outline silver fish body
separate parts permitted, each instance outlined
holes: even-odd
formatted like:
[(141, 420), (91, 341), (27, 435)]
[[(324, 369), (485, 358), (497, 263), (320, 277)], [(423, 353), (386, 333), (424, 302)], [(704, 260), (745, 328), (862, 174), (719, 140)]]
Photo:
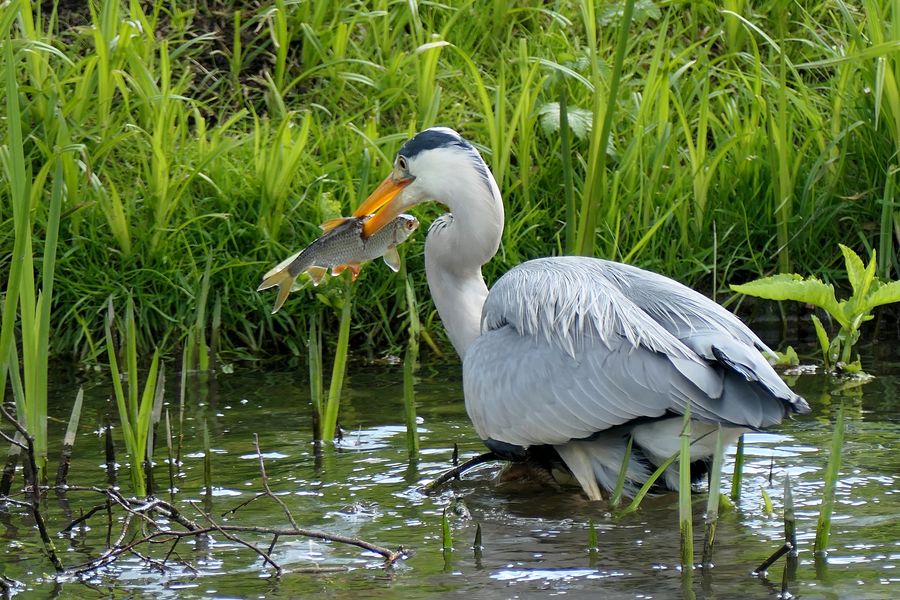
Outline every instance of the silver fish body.
[(279, 291), (272, 313), (278, 312), (290, 292), (296, 278), (303, 272), (310, 272), (314, 285), (318, 285), (327, 270), (331, 268), (334, 275), (346, 269), (351, 270), (355, 279), (362, 263), (382, 256), (387, 264), (395, 271), (399, 268), (399, 255), (395, 247), (406, 240), (418, 226), (417, 218), (407, 214), (400, 214), (390, 225), (379, 230), (367, 239), (362, 238), (363, 224), (370, 217), (351, 217), (325, 223), (326, 232), (307, 247), (286, 259), (265, 274), (257, 292), (278, 285)]

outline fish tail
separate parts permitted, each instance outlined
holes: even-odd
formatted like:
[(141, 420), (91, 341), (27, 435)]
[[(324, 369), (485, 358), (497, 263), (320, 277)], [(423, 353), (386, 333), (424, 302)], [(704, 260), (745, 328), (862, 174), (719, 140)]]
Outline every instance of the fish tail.
[(292, 288), (296, 276), (290, 274), (290, 270), (286, 268), (276, 272), (265, 278), (257, 289), (258, 292), (273, 287), (278, 286), (278, 292), (272, 312), (273, 315), (282, 307), (288, 296)]

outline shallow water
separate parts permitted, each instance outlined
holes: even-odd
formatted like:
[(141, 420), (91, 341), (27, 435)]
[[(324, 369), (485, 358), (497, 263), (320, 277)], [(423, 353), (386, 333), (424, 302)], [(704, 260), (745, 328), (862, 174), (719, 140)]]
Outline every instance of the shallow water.
[[(766, 579), (748, 573), (783, 543), (783, 527), (779, 515), (785, 474), (792, 476), (800, 543), (800, 565), (789, 591), (800, 598), (900, 598), (900, 429), (900, 364), (870, 358), (869, 368), (879, 376), (864, 385), (837, 392), (846, 383), (818, 374), (786, 375), (796, 390), (809, 400), (814, 412), (767, 433), (749, 434), (741, 503), (719, 521), (714, 569), (694, 572), (688, 581), (680, 573), (676, 495), (647, 499), (638, 513), (613, 519), (600, 504), (533, 485), (493, 483), (498, 466), (485, 465), (432, 497), (421, 494), (418, 487), (449, 467), (454, 442), (463, 459), (483, 451), (469, 424), (463, 408), (458, 366), (421, 367), (416, 386), (422, 452), (417, 464), (406, 459), (400, 366), (351, 366), (340, 418), (347, 431), (342, 442), (316, 456), (312, 444), (306, 371), (265, 373), (236, 370), (206, 383), (195, 381), (187, 391), (183, 477), (177, 480), (177, 505), (200, 521), (188, 501), (204, 501), (201, 430), (206, 421), (212, 440), (214, 493), (210, 513), (217, 516), (263, 490), (252, 435), (258, 432), (271, 486), (294, 514), (300, 526), (358, 537), (392, 548), (403, 545), (412, 554), (390, 569), (383, 568), (378, 557), (349, 546), (299, 539), (278, 541), (273, 557), (287, 569), (346, 566), (347, 572), (322, 574), (290, 573), (276, 578), (252, 552), (217, 535), (207, 544), (183, 541), (178, 552), (198, 570), (176, 567), (162, 574), (133, 557), (81, 580), (54, 581), (31, 521), (20, 508), (6, 507), (0, 514), (0, 572), (22, 584), (16, 588), (19, 597), (301, 597), (314, 594), (329, 598), (441, 597), (504, 598), (584, 597), (601, 593), (606, 598), (776, 598), (780, 591), (784, 560), (772, 566)], [(94, 434), (115, 411), (106, 379), (62, 373), (57, 377), (50, 414), (64, 419), (78, 383), (85, 385), (85, 405), (70, 478), (72, 484), (103, 485), (106, 481), (102, 437)], [(846, 407), (847, 433), (827, 564), (814, 562), (811, 550), (836, 406), (843, 400)], [(65, 565), (75, 565), (104, 551), (106, 534), (105, 517), (95, 516), (87, 529), (55, 537)], [(46, 503), (51, 533), (60, 531), (76, 515), (99, 502), (95, 495), (69, 492), (67, 508), (52, 493)], [(286, 527), (287, 521), (277, 504), (262, 498), (222, 522)], [(454, 551), (446, 555), (441, 548), (441, 514), (456, 499), (462, 499), (471, 517), (451, 517)], [(705, 494), (695, 495), (695, 548), (699, 562)], [(588, 521), (595, 523), (600, 549), (588, 553)], [(176, 418), (178, 390), (171, 375), (167, 406)], [(481, 524), (484, 550), (479, 558), (471, 550), (477, 524)], [(776, 515), (765, 515), (762, 489), (772, 498)], [(161, 460), (154, 473), (158, 481), (167, 483), (167, 465)], [(61, 440), (64, 423), (52, 423), (51, 440)], [(118, 474), (124, 493), (130, 491), (127, 469)], [(267, 546), (270, 538), (247, 538)]]

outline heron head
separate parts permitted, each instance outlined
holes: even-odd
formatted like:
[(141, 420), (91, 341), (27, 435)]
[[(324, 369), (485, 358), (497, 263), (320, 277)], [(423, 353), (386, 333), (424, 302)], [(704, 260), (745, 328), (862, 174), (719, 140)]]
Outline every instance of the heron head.
[(454, 130), (444, 127), (435, 127), (424, 130), (406, 142), (397, 153), (391, 173), (359, 207), (354, 213), (356, 217), (373, 215), (364, 225), (363, 236), (368, 237), (391, 222), (397, 216), (417, 204), (428, 201), (436, 201), (449, 206), (459, 197), (478, 197), (482, 194), (491, 194), (496, 186), (488, 169), (477, 150)]

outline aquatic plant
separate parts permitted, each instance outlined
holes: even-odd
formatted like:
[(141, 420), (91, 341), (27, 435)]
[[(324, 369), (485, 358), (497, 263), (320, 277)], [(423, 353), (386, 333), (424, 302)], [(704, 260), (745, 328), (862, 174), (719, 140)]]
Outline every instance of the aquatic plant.
[[(132, 302), (128, 302), (123, 330), (125, 363), (124, 370), (120, 372), (113, 332), (115, 317), (112, 298), (108, 302), (106, 325), (106, 348), (113, 388), (123, 436), (130, 461), (131, 480), (134, 493), (141, 498), (148, 494), (146, 470), (152, 458), (152, 433), (154, 404), (161, 404), (164, 382), (163, 368), (160, 363), (158, 351), (154, 351), (146, 378), (143, 391), (139, 393), (139, 379), (134, 308)], [(122, 384), (123, 378), (127, 384), (127, 396)]]
[(705, 523), (704, 543), (702, 553), (702, 565), (709, 568), (713, 563), (713, 551), (718, 521), (721, 493), (721, 481), (724, 452), (723, 430), (720, 423), (717, 429), (715, 447), (709, 473), (709, 481), (707, 503), (704, 519)]
[(681, 541), (680, 563), (683, 571), (689, 571), (693, 569), (694, 560), (693, 537), (692, 510), (691, 502), (692, 498), (692, 491), (690, 467), (691, 461), (690, 449), (691, 445), (691, 429), (690, 404), (685, 403), (682, 430), (680, 435), (681, 445), (679, 456), (679, 526)]
[(330, 440), (334, 438), (337, 426), (338, 414), (345, 375), (349, 345), (349, 339), (353, 300), (352, 293), (352, 283), (348, 280), (349, 274), (343, 276), (344, 282), (344, 294), (339, 300), (340, 318), (337, 342), (334, 353), (331, 377), (324, 413), (320, 426), (323, 440)]
[(827, 551), (831, 528), (831, 519), (834, 507), (836, 487), (842, 458), (843, 441), (845, 433), (844, 418), (844, 405), (841, 401), (837, 411), (833, 435), (824, 476), (824, 486), (819, 516), (817, 522), (814, 546), (814, 552), (818, 558), (823, 558)]
[(406, 427), (406, 438), (408, 454), (411, 460), (418, 458), (419, 448), (418, 423), (417, 424), (415, 397), (415, 372), (419, 351), (418, 337), (420, 328), (418, 316), (418, 307), (410, 281), (404, 277), (407, 300), (407, 310), (409, 317), (409, 338), (404, 359), (403, 378), (405, 423)]
[(315, 442), (322, 441), (321, 424), (324, 417), (323, 388), (322, 343), (320, 327), (320, 315), (310, 319), (307, 343), (307, 357), (309, 376), (310, 399), (312, 408), (313, 437)]
[[(0, 150), (0, 160), (12, 213), (12, 241), (0, 332), (0, 403), (5, 395), (9, 373), (18, 418), (32, 437), (38, 468), (44, 473), (47, 457), (47, 393), (51, 319), (57, 264), (57, 250), (62, 209), (74, 163), (71, 139), (62, 117), (51, 111), (43, 115), (47, 146), (40, 149), (40, 161), (36, 166), (26, 154), (23, 131), (32, 128), (31, 117), (24, 115), (20, 103), (21, 89), (16, 72), (24, 62), (32, 79), (41, 78), (50, 52), (47, 48), (35, 47), (15, 52), (11, 30), (16, 13), (17, 3), (11, 3), (0, 20), (3, 44), (2, 58), (6, 113), (6, 141)], [(36, 35), (32, 21), (22, 21), (26, 36)], [(47, 180), (51, 180), (49, 198), (43, 194)], [(39, 101), (33, 106), (27, 106), (26, 110), (40, 111)], [(17, 344), (15, 338), (16, 330), (21, 334)], [(39, 269), (40, 278), (36, 279), (35, 266)], [(35, 242), (42, 243), (35, 252)], [(34, 259), (42, 254), (40, 263)]]
[(840, 327), (836, 335), (829, 340), (821, 321), (813, 315), (813, 319), (826, 367), (835, 367), (849, 371), (860, 371), (859, 360), (851, 362), (851, 354), (854, 344), (859, 340), (859, 329), (863, 323), (873, 318), (872, 310), (879, 306), (900, 301), (900, 281), (882, 282), (876, 275), (876, 254), (874, 249), (868, 265), (850, 248), (841, 244), (840, 248), (844, 258), (847, 277), (852, 287), (852, 293), (848, 299), (837, 301), (833, 284), (827, 284), (815, 277), (804, 277), (794, 274), (781, 274), (764, 278), (744, 284), (730, 286), (733, 291), (744, 294), (772, 300), (792, 300), (811, 304), (824, 310)]

